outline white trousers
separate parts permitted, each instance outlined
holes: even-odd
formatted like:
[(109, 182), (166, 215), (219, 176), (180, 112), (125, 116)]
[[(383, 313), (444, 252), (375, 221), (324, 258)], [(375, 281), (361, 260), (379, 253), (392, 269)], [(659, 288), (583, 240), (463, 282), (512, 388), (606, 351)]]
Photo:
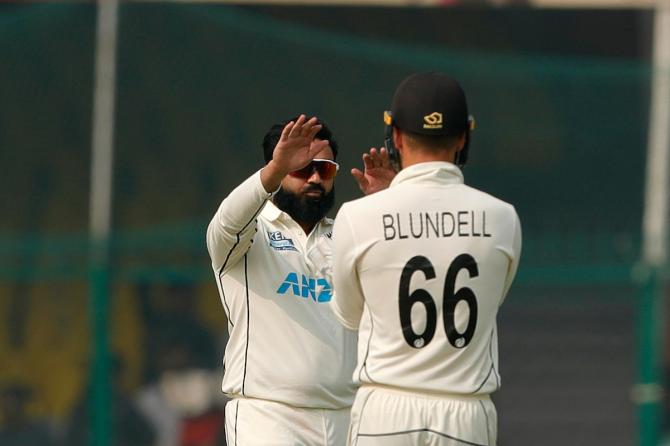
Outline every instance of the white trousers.
[(299, 408), (271, 401), (247, 398), (235, 398), (227, 403), (225, 410), (225, 418), (226, 440), (228, 446), (345, 446), (350, 413), (350, 408), (336, 410), (324, 409)]
[(375, 386), (363, 386), (358, 390), (351, 412), (351, 421), (348, 437), (348, 446), (417, 446), (421, 445), (440, 446), (495, 446), (497, 435), (497, 414), (494, 405), (488, 396), (433, 395), (416, 393)]

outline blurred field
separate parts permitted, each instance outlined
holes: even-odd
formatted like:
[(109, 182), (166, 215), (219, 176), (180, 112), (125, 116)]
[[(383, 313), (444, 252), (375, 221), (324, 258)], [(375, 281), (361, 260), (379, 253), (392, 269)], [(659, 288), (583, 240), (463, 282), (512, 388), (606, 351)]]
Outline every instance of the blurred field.
[[(167, 371), (206, 370), (218, 384), (226, 324), (209, 268), (204, 242), (205, 225), (225, 193), (262, 165), (260, 139), (271, 123), (302, 112), (322, 117), (334, 130), (341, 147), (337, 203), (359, 196), (348, 169), (359, 165), (361, 152), (382, 143), (382, 111), (388, 106), (395, 84), (409, 72), (436, 68), (461, 79), (477, 122), (465, 181), (515, 204), (524, 228), (524, 251), (517, 281), (500, 313), (502, 391), (497, 396), (501, 445), (630, 445), (635, 437), (637, 419), (628, 394), (636, 376), (635, 285), (631, 272), (639, 254), (649, 89), (650, 10), (537, 10), (526, 8), (247, 7), (204, 4), (123, 3), (120, 16), (111, 259), (110, 345), (118, 361), (119, 385), (114, 391), (133, 401), (152, 393)], [(95, 4), (70, 2), (44, 4), (0, 3), (0, 167), (0, 382), (4, 390), (19, 385), (33, 390), (24, 396), (30, 433), (45, 428), (59, 444), (77, 445), (88, 419), (74, 416), (86, 400), (91, 343), (87, 237)], [(193, 440), (200, 428), (216, 442), (220, 428), (210, 415), (220, 413), (221, 401), (215, 398), (189, 413), (184, 402), (173, 402), (171, 416), (192, 421), (180, 434), (182, 443)], [(135, 435), (132, 426), (114, 422), (118, 445), (144, 444), (152, 439)]]

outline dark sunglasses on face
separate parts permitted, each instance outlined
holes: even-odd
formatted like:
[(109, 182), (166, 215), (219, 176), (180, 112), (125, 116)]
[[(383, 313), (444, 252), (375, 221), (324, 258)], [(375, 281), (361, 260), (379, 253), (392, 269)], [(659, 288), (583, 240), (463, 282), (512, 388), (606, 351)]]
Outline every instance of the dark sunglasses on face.
[(306, 180), (310, 178), (315, 170), (317, 171), (322, 180), (328, 180), (334, 177), (339, 169), (339, 164), (331, 160), (325, 159), (313, 159), (308, 165), (301, 169), (296, 171), (290, 172), (289, 175), (298, 178)]

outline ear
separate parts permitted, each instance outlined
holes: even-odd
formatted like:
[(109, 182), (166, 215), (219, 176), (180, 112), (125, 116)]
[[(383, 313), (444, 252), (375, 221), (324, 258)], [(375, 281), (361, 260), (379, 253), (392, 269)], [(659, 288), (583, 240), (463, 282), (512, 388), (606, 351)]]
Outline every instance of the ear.
[(466, 133), (464, 132), (459, 138), (456, 145), (456, 152), (459, 152), (464, 148), (466, 140)]
[(393, 127), (393, 142), (396, 148), (400, 151), (404, 149), (404, 138), (402, 133), (397, 127)]

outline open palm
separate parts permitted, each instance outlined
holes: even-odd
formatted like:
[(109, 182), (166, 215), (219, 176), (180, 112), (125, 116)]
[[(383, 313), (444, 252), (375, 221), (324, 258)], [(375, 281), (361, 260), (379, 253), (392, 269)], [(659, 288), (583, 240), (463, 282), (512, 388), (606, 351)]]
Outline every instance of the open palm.
[(387, 150), (382, 147), (381, 149), (371, 148), (369, 152), (363, 155), (364, 167), (364, 171), (357, 169), (352, 169), (351, 172), (358, 184), (362, 192), (367, 195), (377, 192), (384, 189), (388, 188), (391, 182), (397, 173), (392, 167), (389, 159)]
[(292, 121), (286, 125), (274, 150), (273, 155), (273, 160), (283, 171), (288, 172), (298, 170), (305, 166), (325, 147), (330, 143), (327, 140), (323, 141), (314, 141), (315, 136), (322, 128), (316, 117), (311, 118), (307, 120), (305, 115), (301, 115), (295, 122)]

